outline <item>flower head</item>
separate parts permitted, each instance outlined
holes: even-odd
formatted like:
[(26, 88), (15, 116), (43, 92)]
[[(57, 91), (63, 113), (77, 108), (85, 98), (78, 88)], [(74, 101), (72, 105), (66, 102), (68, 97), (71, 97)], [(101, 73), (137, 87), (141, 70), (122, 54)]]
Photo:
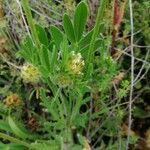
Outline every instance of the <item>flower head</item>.
[(25, 82), (37, 83), (39, 81), (40, 77), (40, 73), (37, 67), (36, 67), (31, 64), (27, 64), (23, 65), (23, 66), (21, 70), (21, 76)]
[(81, 75), (82, 73), (83, 68), (85, 64), (83, 59), (80, 53), (75, 54), (75, 53), (76, 52), (72, 51), (68, 64), (68, 68), (71, 73), (77, 75)]
[(6, 97), (6, 99), (4, 101), (5, 105), (9, 107), (15, 107), (20, 105), (21, 104), (21, 100), (18, 94), (14, 93)]
[(61, 87), (67, 87), (71, 85), (72, 85), (72, 81), (69, 76), (64, 74), (61, 74), (57, 76), (56, 79), (57, 84)]

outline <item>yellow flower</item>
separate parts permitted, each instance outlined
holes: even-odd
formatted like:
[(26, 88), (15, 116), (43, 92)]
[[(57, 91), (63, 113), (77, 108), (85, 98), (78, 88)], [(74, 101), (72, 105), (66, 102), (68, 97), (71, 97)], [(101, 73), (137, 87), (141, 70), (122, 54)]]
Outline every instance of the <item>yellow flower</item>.
[(6, 97), (6, 99), (4, 101), (5, 105), (9, 107), (15, 107), (21, 105), (21, 100), (18, 94), (14, 93)]
[(83, 59), (80, 53), (75, 54), (74, 50), (71, 54), (68, 64), (68, 68), (71, 73), (76, 75), (80, 75), (83, 74), (82, 71), (85, 64)]
[(21, 69), (21, 77), (22, 77), (24, 81), (28, 83), (29, 82), (33, 83), (37, 83), (39, 81), (40, 77), (40, 73), (37, 67), (36, 67), (31, 64), (27, 64), (23, 65), (23, 67)]

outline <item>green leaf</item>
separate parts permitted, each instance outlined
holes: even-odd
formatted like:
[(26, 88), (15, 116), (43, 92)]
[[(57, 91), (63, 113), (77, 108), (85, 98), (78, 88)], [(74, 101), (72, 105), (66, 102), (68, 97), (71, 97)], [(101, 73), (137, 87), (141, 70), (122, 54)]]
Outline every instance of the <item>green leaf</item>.
[(16, 57), (20, 58), (18, 57), (20, 57), (25, 59), (26, 61), (31, 62), (31, 58), (30, 60), (28, 53), (24, 50), (21, 50), (16, 53)]
[(49, 142), (45, 143), (40, 143), (34, 142), (36, 143), (31, 143), (31, 145), (32, 149), (39, 150), (59, 150), (60, 148), (59, 144), (57, 144), (59, 143), (55, 141), (51, 141), (48, 143)]
[(10, 127), (14, 134), (21, 138), (26, 139), (28, 136), (28, 134), (21, 130), (16, 124), (10, 116), (8, 116), (8, 123)]
[(57, 68), (55, 68), (57, 63), (58, 52), (55, 46), (54, 45), (52, 52), (51, 60), (50, 64), (52, 72), (55, 72), (53, 71)]
[(14, 143), (6, 144), (0, 143), (0, 150), (25, 150), (25, 147), (21, 145), (15, 144)]
[(62, 55), (62, 61), (61, 65), (64, 70), (64, 68), (65, 66), (68, 61), (68, 56), (69, 58), (68, 53), (69, 55), (68, 48), (69, 50), (68, 45), (68, 43), (67, 38), (64, 37), (63, 43), (62, 41), (60, 48), (61, 46), (62, 53), (61, 51)]
[(63, 20), (63, 25), (65, 32), (67, 36), (70, 41), (70, 42), (75, 43), (76, 42), (75, 37), (75, 35), (73, 25), (68, 15), (66, 14), (65, 13)]
[(2, 120), (0, 120), (0, 130), (3, 130), (9, 132), (7, 131), (11, 132), (12, 131), (10, 127), (7, 122), (6, 122)]
[(96, 112), (93, 114), (92, 115), (92, 119), (95, 119), (100, 117), (100, 115), (104, 114), (108, 112), (109, 112), (109, 108), (105, 107), (107, 108), (104, 108), (100, 111)]
[(36, 51), (33, 55), (33, 57), (31, 63), (36, 66), (37, 65), (41, 64), (40, 63), (40, 60), (39, 55)]
[(35, 25), (38, 36), (40, 43), (41, 43), (46, 46), (48, 46), (48, 40), (47, 35), (45, 31), (45, 29), (42, 29), (44, 28), (37, 24)]
[(51, 99), (47, 97), (44, 89), (41, 88), (40, 90), (40, 94), (42, 101), (42, 105), (47, 108), (49, 113), (51, 113), (52, 116), (54, 120), (59, 120), (59, 114), (57, 110), (58, 109), (53, 109), (55, 108), (53, 104), (52, 99), (50, 100)]
[(89, 32), (80, 40), (79, 45), (80, 49), (86, 47), (88, 45), (89, 45), (90, 42), (92, 37), (93, 31), (92, 29), (90, 32)]
[[(102, 40), (101, 39), (97, 39), (94, 44), (93, 54), (99, 47), (100, 49), (101, 43)], [(81, 47), (80, 51), (82, 54), (87, 56), (87, 50), (88, 50), (90, 45), (89, 44), (88, 42), (87, 45), (85, 45), (82, 49)]]
[(88, 116), (89, 118), (87, 111), (86, 113), (80, 114), (78, 114), (74, 121), (74, 123), (77, 127), (81, 127), (85, 128), (88, 121)]
[(36, 52), (37, 49), (35, 48), (30, 37), (28, 35), (25, 40), (23, 42), (22, 44), (21, 42), (20, 51), (19, 50), (16, 54), (17, 58), (19, 56), (23, 57), (26, 61), (33, 63), (35, 59), (34, 56)]
[(43, 78), (48, 78), (49, 76), (49, 72), (46, 68), (41, 65), (39, 66), (38, 67), (40, 72)]
[(59, 50), (60, 46), (60, 45), (63, 40), (63, 34), (57, 27), (53, 26), (50, 27), (50, 32), (55, 44), (56, 44), (56, 45)]
[(74, 22), (74, 28), (76, 40), (79, 41), (81, 38), (85, 27), (88, 15), (88, 11), (87, 6), (84, 2), (80, 2), (75, 11)]
[(93, 67), (93, 63), (90, 63), (87, 69), (87, 73), (86, 78), (87, 80), (92, 77), (92, 75), (94, 71)]
[(47, 74), (51, 71), (50, 62), (51, 61), (50, 56), (51, 55), (50, 51), (47, 49), (48, 48), (43, 45), (40, 50), (39, 52), (40, 62), (41, 60), (41, 65), (47, 72)]
[(32, 52), (33, 46), (32, 42), (30, 38), (31, 37), (27, 37), (23, 43), (22, 43), (20, 48), (21, 50), (16, 54), (19, 55), (28, 61), (31, 62), (32, 60), (33, 50)]

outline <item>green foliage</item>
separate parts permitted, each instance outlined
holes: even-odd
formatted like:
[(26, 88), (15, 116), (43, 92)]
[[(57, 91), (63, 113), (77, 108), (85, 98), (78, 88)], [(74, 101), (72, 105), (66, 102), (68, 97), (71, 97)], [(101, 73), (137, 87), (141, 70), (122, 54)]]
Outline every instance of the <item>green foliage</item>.
[(14, 134), (21, 138), (26, 139), (29, 135), (20, 129), (9, 115), (8, 117), (7, 120), (8, 118), (8, 123), (11, 129)]
[(120, 98), (122, 98), (126, 96), (129, 89), (129, 82), (127, 80), (123, 80), (125, 81), (122, 81), (121, 86), (118, 92), (117, 96)]
[(0, 144), (0, 149), (3, 150), (25, 150), (25, 147), (21, 145), (12, 143), (10, 144), (6, 144), (8, 145), (1, 143)]
[(74, 19), (74, 27), (76, 39), (77, 42), (81, 39), (83, 32), (85, 28), (86, 23), (88, 15), (88, 12), (87, 7), (84, 2), (81, 2), (77, 7), (75, 12)]
[(70, 42), (75, 43), (76, 39), (75, 41), (75, 34), (73, 25), (68, 15), (66, 14), (65, 13), (63, 20), (63, 25), (65, 32), (67, 36), (70, 41)]
[(83, 34), (83, 30), (84, 31), (87, 19), (88, 13), (87, 7), (85, 3), (83, 2), (81, 2), (77, 7), (75, 13), (73, 23), (72, 22), (67, 14), (64, 15), (63, 22), (63, 26), (66, 34), (68, 38), (71, 42), (75, 44), (77, 41), (77, 44), (80, 40)]
[[(90, 145), (94, 149), (111, 150), (120, 148), (125, 150), (125, 138), (121, 131), (124, 118), (127, 113), (123, 102), (127, 100), (130, 87), (128, 76), (125, 80), (120, 79), (117, 84), (113, 84), (113, 80), (121, 67), (116, 60), (111, 57), (109, 52), (111, 40), (109, 36), (103, 33), (102, 24), (105, 24), (105, 11), (107, 0), (101, 0), (98, 10), (96, 22), (93, 28), (88, 32), (86, 27), (89, 15), (88, 6), (83, 0), (77, 6), (74, 13), (74, 18), (67, 11), (62, 18), (62, 26), (51, 25), (46, 28), (37, 21), (35, 21), (35, 13), (30, 10), (34, 5), (27, 0), (22, 0), (22, 5), (26, 19), (32, 36), (26, 35), (17, 46), (19, 50), (16, 54), (16, 60), (17, 64), (16, 68), (17, 72), (10, 84), (13, 82), (13, 85), (9, 85), (4, 78), (0, 82), (7, 85), (0, 89), (0, 93), (6, 93), (9, 91), (19, 93), (22, 99), (22, 104), (16, 107), (12, 107), (5, 102), (5, 98), (8, 94), (3, 95), (1, 99), (0, 106), (3, 110), (0, 110), (0, 138), (2, 138), (0, 145), (0, 149), (16, 149), (25, 150), (23, 149), (44, 150), (79, 150), (90, 149)], [(26, 64), (31, 64), (30, 67), (35, 67), (39, 74), (39, 80), (35, 83), (30, 81), (26, 82), (22, 79), (21, 72)], [(146, 111), (142, 111), (138, 106), (132, 111), (135, 112), (134, 117), (142, 118), (143, 115), (146, 116)], [(138, 141), (138, 136), (131, 136), (130, 144), (134, 145)], [(29, 68), (26, 74), (29, 74), (31, 79), (35, 75), (34, 69)], [(4, 77), (7, 74), (7, 80), (11, 77), (8, 72), (1, 72)], [(7, 58), (6, 64), (13, 65), (9, 61)], [(56, 8), (61, 7), (58, 3)], [(47, 1), (47, 3), (52, 3), (52, 1)], [(148, 24), (146, 20), (146, 28)]]
[[(55, 149), (63, 149), (66, 147), (69, 149), (81, 149), (86, 146), (81, 142), (74, 143), (73, 136), (78, 136), (73, 134), (73, 130), (77, 130), (77, 134), (80, 133), (80, 138), (77, 137), (78, 141), (83, 138), (82, 132), (86, 129), (89, 122), (89, 116), (92, 119), (98, 118), (100, 115), (99, 111), (94, 111), (91, 117), (90, 114), (90, 109), (83, 110), (81, 107), (87, 105), (93, 97), (89, 96), (93, 91), (93, 82), (97, 87), (97, 92), (101, 92), (103, 94), (98, 99), (96, 103), (99, 104), (97, 109), (101, 109), (101, 99), (109, 89), (109, 83), (116, 72), (117, 68), (115, 63), (109, 55), (107, 51), (107, 46), (103, 38), (99, 37), (97, 33), (92, 49), (93, 53), (97, 52), (101, 54), (97, 56), (92, 55), (94, 61), (89, 70), (87, 77), (86, 73), (86, 69), (84, 66), (87, 58), (86, 54), (91, 43), (90, 42), (93, 37), (93, 30), (85, 34), (85, 27), (88, 15), (88, 10), (87, 5), (82, 1), (76, 8), (73, 22), (67, 14), (64, 15), (63, 20), (63, 27), (65, 32), (61, 31), (58, 27), (51, 26), (49, 31), (51, 36), (49, 39), (45, 29), (41, 25), (33, 23), (28, 1), (21, 1), (31, 30), (31, 37), (27, 36), (21, 43), (19, 48), (20, 50), (17, 54), (18, 57), (24, 58), (25, 62), (31, 64), (35, 67), (37, 67), (40, 73), (39, 92), (38, 98), (39, 102), (33, 101), (41, 108), (42, 114), (46, 116), (43, 118), (39, 117), (39, 112), (35, 112), (32, 106), (28, 108), (30, 115), (36, 114), (40, 124), (37, 132), (31, 136), (31, 131), (28, 131), (27, 126), (24, 126), (25, 121), (16, 121), (12, 115), (14, 110), (10, 110), (7, 120), (7, 125), (5, 121), (2, 124), (1, 130), (6, 131), (6, 128), (16, 138), (21, 139), (27, 143), (20, 143), (23, 146), (33, 149), (41, 149), (45, 150), (50, 148)], [(11, 137), (6, 137), (7, 140), (18, 143), (19, 141)], [(31, 105), (32, 98), (35, 90), (30, 94), (30, 101), (25, 101)], [(41, 131), (43, 135), (39, 135)], [(32, 144), (29, 147), (28, 143)], [(2, 126), (6, 124), (6, 127)]]
[(60, 45), (63, 39), (63, 34), (57, 27), (53, 26), (51, 26), (50, 31), (52, 37), (58, 49), (60, 48)]

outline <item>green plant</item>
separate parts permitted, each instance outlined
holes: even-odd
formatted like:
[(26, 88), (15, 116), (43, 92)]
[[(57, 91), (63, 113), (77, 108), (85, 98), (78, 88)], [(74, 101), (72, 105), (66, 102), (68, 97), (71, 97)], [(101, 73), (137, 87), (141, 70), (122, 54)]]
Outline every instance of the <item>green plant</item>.
[[(15, 54), (20, 63), (16, 68), (18, 71), (19, 84), (21, 84), (20, 90), (15, 91), (15, 87), (11, 96), (11, 102), (15, 102), (17, 93), (21, 98), (22, 99), (16, 102), (22, 102), (22, 104), (18, 103), (15, 105), (12, 103), (15, 107), (10, 107), (6, 102), (10, 102), (10, 95), (4, 101), (0, 103), (4, 110), (1, 112), (0, 137), (4, 140), (0, 144), (1, 147), (7, 147), (11, 149), (23, 149), (50, 150), (48, 149), (56, 150), (65, 149), (78, 150), (92, 147), (95, 148), (104, 147), (109, 149), (116, 146), (116, 142), (114, 145), (112, 140), (124, 142), (118, 129), (120, 128), (125, 112), (124, 108), (121, 107), (121, 99), (128, 95), (127, 94), (129, 84), (126, 79), (120, 86), (119, 81), (115, 86), (119, 86), (119, 93), (117, 93), (112, 90), (113, 84), (113, 80), (119, 69), (117, 62), (110, 56), (109, 47), (111, 41), (109, 37), (104, 37), (101, 35), (103, 31), (105, 11), (107, 0), (101, 0), (94, 28), (88, 32), (86, 30), (87, 19), (89, 15), (87, 4), (83, 1), (79, 3), (72, 19), (67, 13), (63, 17), (63, 28), (52, 25), (46, 30), (42, 25), (35, 22), (31, 12), (29, 0), (23, 0), (21, 1), (29, 28), (31, 32), (31, 36), (27, 35), (18, 46), (20, 50)], [(106, 135), (110, 139), (104, 143), (111, 143), (106, 146), (103, 142)]]

